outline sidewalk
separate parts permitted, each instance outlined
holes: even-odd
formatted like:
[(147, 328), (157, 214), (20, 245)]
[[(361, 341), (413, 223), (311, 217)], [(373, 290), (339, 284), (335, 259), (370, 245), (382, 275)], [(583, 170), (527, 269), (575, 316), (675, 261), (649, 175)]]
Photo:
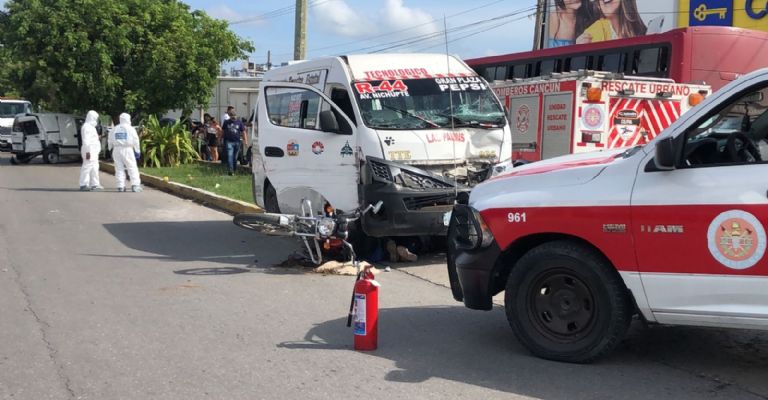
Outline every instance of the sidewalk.
[[(232, 215), (243, 213), (260, 213), (264, 210), (253, 204), (221, 196), (214, 193), (172, 181), (166, 182), (161, 178), (146, 174), (140, 171), (142, 184), (176, 195), (180, 197), (193, 200), (203, 205), (218, 209)], [(115, 170), (113, 164), (104, 161), (100, 161), (100, 171), (107, 172), (113, 174)]]

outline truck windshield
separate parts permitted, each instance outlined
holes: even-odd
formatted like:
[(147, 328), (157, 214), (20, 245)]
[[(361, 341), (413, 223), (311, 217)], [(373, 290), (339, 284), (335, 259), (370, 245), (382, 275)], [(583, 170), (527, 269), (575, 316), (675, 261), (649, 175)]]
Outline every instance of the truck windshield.
[(9, 117), (13, 117), (18, 114), (26, 113), (28, 111), (28, 107), (27, 103), (0, 103), (0, 117), (8, 118)]
[(504, 112), (495, 97), (481, 78), (474, 76), (467, 77), (391, 80), (359, 82), (353, 82), (356, 97), (365, 125), (371, 128), (398, 130), (435, 129), (456, 126), (466, 126), (484, 128), (499, 128), (505, 124)]

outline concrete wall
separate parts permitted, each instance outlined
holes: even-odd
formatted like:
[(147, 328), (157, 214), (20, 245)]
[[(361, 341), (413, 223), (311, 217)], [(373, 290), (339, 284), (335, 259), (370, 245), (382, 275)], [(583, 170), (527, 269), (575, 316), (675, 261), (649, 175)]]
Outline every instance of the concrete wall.
[[(248, 118), (252, 111), (258, 96), (261, 77), (228, 77), (219, 77), (217, 83), (212, 90), (212, 96), (208, 105), (193, 112), (193, 117), (202, 120), (203, 113), (209, 113), (219, 121), (229, 105), (234, 106), (238, 116), (241, 118)], [(182, 110), (171, 110), (163, 116), (177, 119), (181, 116)]]

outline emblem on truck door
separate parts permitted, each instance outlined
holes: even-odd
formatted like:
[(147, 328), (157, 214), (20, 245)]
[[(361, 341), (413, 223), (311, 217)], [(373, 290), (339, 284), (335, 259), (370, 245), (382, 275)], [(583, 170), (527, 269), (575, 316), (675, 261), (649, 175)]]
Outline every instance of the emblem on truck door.
[(750, 268), (763, 258), (766, 248), (766, 234), (764, 228), (758, 219), (750, 213), (740, 210), (729, 210), (720, 214), (710, 223), (707, 235), (708, 245), (710, 252), (715, 259), (726, 267), (739, 270)]

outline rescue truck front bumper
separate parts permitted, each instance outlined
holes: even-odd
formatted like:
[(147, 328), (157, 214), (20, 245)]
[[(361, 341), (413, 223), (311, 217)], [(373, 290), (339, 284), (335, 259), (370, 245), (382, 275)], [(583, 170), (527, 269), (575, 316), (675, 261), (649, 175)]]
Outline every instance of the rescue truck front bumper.
[(361, 188), (364, 204), (374, 204), (382, 200), (383, 206), (378, 214), (366, 214), (362, 221), (363, 228), (366, 234), (374, 237), (397, 236), (446, 236), (447, 228), (444, 218), (447, 212), (451, 211), (458, 192), (468, 192), (470, 188), (460, 187), (442, 177), (417, 168), (373, 157), (368, 157), (363, 172)]
[(467, 308), (479, 310), (492, 310), (492, 296), (495, 294), (492, 287), (492, 279), (496, 264), (501, 254), (501, 249), (486, 226), (480, 222), (476, 216), (476, 211), (467, 205), (457, 204), (451, 214), (448, 235), (448, 245), (447, 264), (449, 279), (453, 296), (455, 300), (464, 302)]

